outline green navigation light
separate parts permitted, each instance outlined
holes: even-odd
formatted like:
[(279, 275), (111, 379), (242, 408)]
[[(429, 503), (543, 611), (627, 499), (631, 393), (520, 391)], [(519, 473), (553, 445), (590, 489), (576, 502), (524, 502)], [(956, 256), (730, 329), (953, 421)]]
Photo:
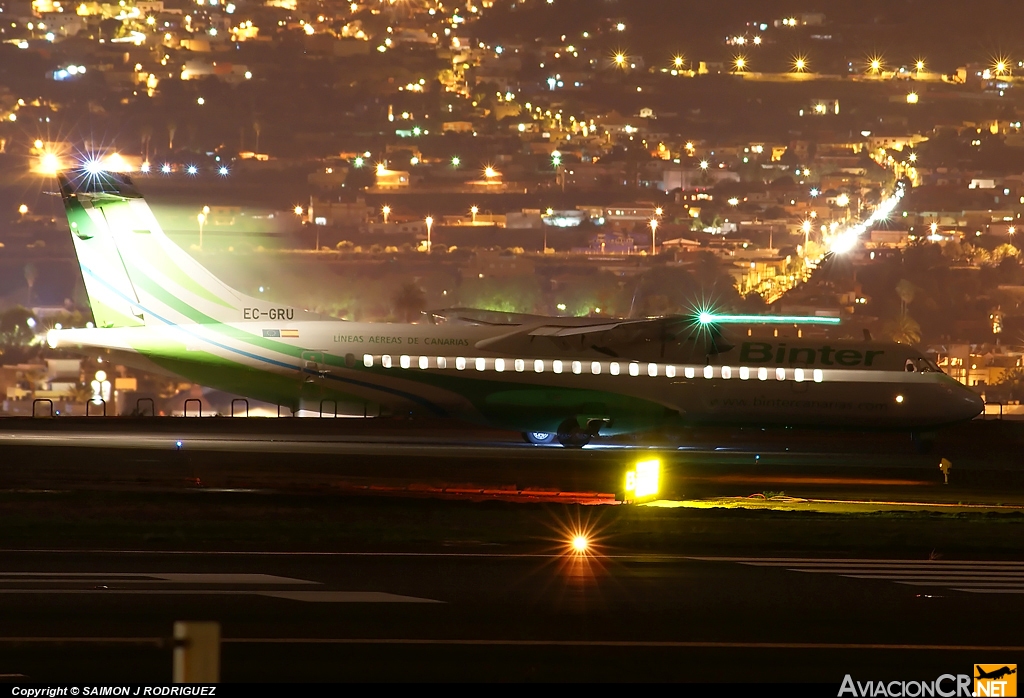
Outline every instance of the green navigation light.
[(703, 325), (732, 324), (801, 324), (824, 325), (838, 325), (841, 321), (839, 317), (823, 316), (746, 315), (721, 315), (705, 311), (698, 314), (698, 322)]

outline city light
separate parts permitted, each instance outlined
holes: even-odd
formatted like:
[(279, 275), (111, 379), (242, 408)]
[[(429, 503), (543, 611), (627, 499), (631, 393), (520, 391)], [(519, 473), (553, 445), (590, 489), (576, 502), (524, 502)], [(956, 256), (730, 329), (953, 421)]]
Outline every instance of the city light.
[(229, 173), (229, 168), (226, 166), (221, 166), (218, 170), (218, 174), (221, 176), (227, 176)]
[(583, 534), (576, 534), (571, 540), (570, 544), (573, 550), (576, 554), (583, 555), (588, 552), (590, 545), (588, 537)]
[(391, 212), (391, 207), (387, 205), (382, 206), (382, 211), (383, 223), (386, 225), (388, 222), (388, 218)]
[(39, 162), (38, 173), (49, 176), (55, 176), (62, 168), (61, 159), (54, 153), (47, 152), (40, 157)]
[(743, 56), (739, 56), (734, 59), (734, 65), (737, 72), (744, 72), (748, 65), (747, 59)]
[(198, 167), (195, 165), (189, 165), (186, 169), (187, 174), (191, 176), (196, 176), (198, 173)]
[(793, 63), (793, 67), (795, 71), (799, 73), (803, 73), (807, 68), (807, 62), (805, 56), (799, 56), (794, 59)]
[(451, 164), (453, 168), (458, 168), (461, 163), (461, 159), (457, 156), (455, 156), (451, 158)]

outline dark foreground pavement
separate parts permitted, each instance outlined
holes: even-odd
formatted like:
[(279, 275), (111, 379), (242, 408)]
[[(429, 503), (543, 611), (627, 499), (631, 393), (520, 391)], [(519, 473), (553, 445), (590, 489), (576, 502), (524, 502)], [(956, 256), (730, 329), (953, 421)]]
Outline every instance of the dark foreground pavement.
[[(837, 688), (846, 673), (860, 680), (933, 680), (941, 674), (970, 674), (974, 663), (1020, 663), (1024, 648), (1018, 620), (1024, 616), (1024, 513), (1020, 508), (1024, 434), (1011, 425), (974, 425), (968, 439), (947, 441), (955, 464), (950, 485), (943, 485), (933, 457), (894, 442), (776, 435), (706, 443), (698, 450), (660, 449), (669, 496), (743, 496), (754, 493), (987, 503), (987, 508), (806, 511), (567, 505), (557, 500), (563, 489), (613, 492), (637, 452), (515, 448), (488, 435), (452, 440), (387, 433), (353, 439), (300, 433), (258, 436), (254, 426), (209, 421), (208, 432), (183, 435), (174, 419), (147, 430), (126, 421), (96, 431), (89, 425), (9, 429), (0, 436), (0, 676), (16, 682), (165, 683), (171, 678), (172, 624), (180, 620), (218, 621), (222, 627), (222, 676), (225, 681), (508, 680), (820, 682)], [(436, 488), (477, 483), (552, 489), (548, 503), (444, 499)], [(591, 555), (567, 554), (567, 540), (580, 528), (593, 532)], [(383, 484), (393, 496), (353, 496)]]
[(864, 678), (923, 678), (945, 673), (968, 673), (975, 662), (1016, 662), (1024, 650), (1016, 623), (1024, 590), (1024, 565), (906, 561), (864, 564), (791, 560), (763, 567), (764, 560), (698, 559), (651, 555), (584, 559), (517, 554), (333, 555), (54, 553), (5, 553), (0, 583), (0, 674), (22, 674), (30, 681), (165, 682), (169, 679), (171, 649), (165, 640), (175, 619), (219, 620), (223, 630), (223, 677), (224, 681), (475, 680), (531, 679), (837, 682), (848, 672)]
[(135, 552), (2, 552), (0, 562), (0, 673), (21, 682), (167, 682), (171, 674), (171, 627), (175, 620), (213, 620), (222, 623), (222, 677), (224, 681), (482, 680), (695, 681), (774, 681), (839, 683), (847, 673), (863, 679), (932, 679), (943, 673), (970, 673), (973, 663), (1016, 663), (1024, 654), (1018, 623), (1024, 597), (1024, 562), (766, 555), (720, 556), (651, 553), (578, 556), (543, 546), (506, 553), (498, 546), (478, 545), (476, 549), (411, 553)]

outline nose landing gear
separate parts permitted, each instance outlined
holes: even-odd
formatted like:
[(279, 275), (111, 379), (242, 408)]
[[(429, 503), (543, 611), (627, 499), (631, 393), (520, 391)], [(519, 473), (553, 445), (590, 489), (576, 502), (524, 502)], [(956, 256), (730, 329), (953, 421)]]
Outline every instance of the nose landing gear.
[(557, 434), (546, 432), (524, 432), (523, 435), (524, 439), (529, 443), (535, 445), (546, 445), (553, 444), (557, 438)]

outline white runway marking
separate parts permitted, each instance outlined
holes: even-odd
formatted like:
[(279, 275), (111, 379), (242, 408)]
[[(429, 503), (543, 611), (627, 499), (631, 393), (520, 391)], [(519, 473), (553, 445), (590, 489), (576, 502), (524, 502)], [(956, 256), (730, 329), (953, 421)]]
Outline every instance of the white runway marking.
[(188, 584), (248, 584), (271, 585), (308, 585), (321, 583), (302, 579), (263, 574), (229, 573), (117, 573), (72, 572), (0, 572), (0, 584), (6, 583), (95, 582), (108, 581), (118, 583), (165, 583)]
[(381, 592), (322, 591), (263, 591), (257, 593), (262, 596), (308, 602), (349, 603), (445, 603), (438, 600), (392, 594)]
[[(87, 572), (0, 572), (0, 596), (31, 595), (177, 596), (258, 596), (304, 602), (325, 603), (445, 603), (437, 600), (373, 591), (305, 590), (253, 588), (270, 586), (290, 587), (322, 584), (315, 581), (265, 574), (227, 573), (109, 573)], [(152, 585), (170, 585), (169, 588), (138, 588), (139, 584)], [(213, 586), (222, 588), (184, 588), (172, 585)], [(222, 585), (249, 585), (250, 588), (224, 589)], [(75, 585), (55, 588), (56, 584)], [(122, 585), (131, 585), (136, 588), (122, 588)]]
[(789, 571), (809, 573), (826, 573), (854, 579), (883, 580), (911, 586), (939, 586), (970, 593), (1003, 594), (1024, 594), (1024, 562), (1012, 561), (883, 560), (784, 558), (701, 557), (693, 557), (694, 561), (731, 562), (748, 566), (781, 568)]
[(219, 589), (49, 589), (0, 589), (0, 596), (15, 595), (92, 595), (115, 596), (258, 596), (305, 602), (350, 603), (445, 603), (439, 600), (398, 595), (380, 592), (324, 591), (320, 592), (262, 591), (247, 589), (227, 590)]

